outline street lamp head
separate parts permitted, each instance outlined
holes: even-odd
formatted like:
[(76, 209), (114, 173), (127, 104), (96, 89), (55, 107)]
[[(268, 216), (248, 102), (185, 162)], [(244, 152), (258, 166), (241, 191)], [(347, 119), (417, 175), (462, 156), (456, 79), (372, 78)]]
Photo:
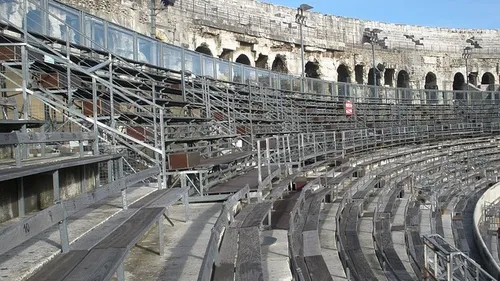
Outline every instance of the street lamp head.
[(302, 4), (299, 6), (299, 10), (300, 9), (303, 11), (307, 11), (313, 9), (313, 7), (307, 4)]

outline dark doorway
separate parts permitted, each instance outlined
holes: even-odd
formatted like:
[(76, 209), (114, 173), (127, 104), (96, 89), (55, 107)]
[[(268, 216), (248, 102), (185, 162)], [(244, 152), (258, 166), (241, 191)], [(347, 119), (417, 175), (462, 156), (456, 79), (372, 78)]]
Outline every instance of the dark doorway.
[(404, 70), (402, 70), (398, 73), (397, 80), (397, 87), (400, 88), (409, 88), (409, 82), (410, 78), (408, 73)]
[(397, 99), (400, 99), (401, 103), (409, 104), (412, 103), (412, 92), (409, 88), (409, 84), (410, 78), (409, 73), (404, 70), (402, 70), (398, 72), (396, 88), (397, 86)]
[[(346, 83), (350, 83), (350, 73), (346, 65), (342, 64), (337, 68), (337, 81), (339, 82)], [(350, 89), (348, 84), (338, 84), (338, 92), (339, 100), (341, 101), (345, 100), (345, 98), (350, 96), (349, 91)]]
[(393, 85), (394, 76), (395, 72), (395, 69), (386, 69), (384, 73), (384, 85), (392, 87)]
[[(462, 73), (459, 72), (454, 75), (453, 86), (453, 90), (456, 91), (463, 91), (465, 88), (465, 82), (466, 84), (464, 77)], [(459, 100), (463, 100), (466, 99), (466, 93), (464, 92), (455, 92), (454, 95), (455, 95), (455, 99)]]
[(341, 64), (337, 69), (337, 81), (340, 82), (349, 83), (350, 81), (350, 74), (348, 68), (343, 64)]
[[(368, 75), (368, 85), (371, 85), (380, 86), (381, 73), (380, 72), (378, 69), (370, 68)], [(376, 77), (376, 82), (374, 82), (374, 77), (375, 79)], [(375, 71), (375, 78), (374, 76), (374, 70)]]
[(206, 43), (204, 43), (202, 44), (194, 50), (197, 52), (202, 53), (209, 56), (213, 56), (213, 54), (210, 49)]
[(438, 94), (437, 89), (438, 91), (437, 79), (436, 75), (432, 72), (428, 72), (426, 75), (424, 88), (429, 91), (426, 91), (426, 97), (427, 103), (432, 104), (437, 104), (438, 102)]
[(362, 65), (356, 65), (355, 68), (355, 79), (357, 84), (362, 84), (364, 83), (363, 74), (364, 70), (364, 66)]
[(239, 63), (243, 64), (248, 65), (250, 66), (251, 64), (250, 60), (246, 55), (242, 54), (241, 55), (240, 54), (236, 60), (237, 63)]
[(255, 67), (264, 69), (268, 69), (268, 57), (267, 55), (259, 54), (259, 56), (256, 61), (255, 63)]
[(305, 71), (306, 77), (312, 78), (316, 78), (316, 79), (320, 78), (320, 74), (319, 70), (320, 66), (318, 62), (316, 61), (312, 62), (310, 61), (306, 63), (305, 67)]
[(481, 81), (481, 85), (486, 88), (487, 91), (494, 91), (495, 78), (493, 74), (489, 72), (487, 72), (483, 74)]
[(272, 71), (282, 73), (288, 74), (289, 73), (286, 62), (286, 57), (283, 55), (277, 54), (272, 64)]

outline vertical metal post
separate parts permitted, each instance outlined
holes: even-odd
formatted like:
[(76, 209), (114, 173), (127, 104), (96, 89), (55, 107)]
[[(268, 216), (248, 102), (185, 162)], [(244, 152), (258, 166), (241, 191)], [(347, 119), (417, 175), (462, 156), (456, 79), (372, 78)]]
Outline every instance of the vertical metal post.
[[(58, 226), (59, 228), (60, 238), (62, 250), (63, 254), (69, 252), (70, 248), (69, 247), (69, 238), (68, 234), (66, 214), (65, 209), (64, 212), (64, 217), (62, 221), (60, 221)], [(61, 204), (60, 191), (59, 174), (59, 170), (57, 170), (53, 172), (53, 184), (54, 200), (55, 204)], [(64, 210), (64, 206), (62, 206), (63, 208)]]
[[(305, 66), (304, 51), (303, 32), (303, 23), (302, 19), (299, 23), (300, 40), (301, 48), (301, 92), (305, 92)], [(303, 10), (301, 9), (299, 9), (300, 13), (300, 16), (303, 17)]]
[(94, 146), (94, 155), (99, 155), (99, 138), (98, 123), (97, 125), (98, 119), (98, 110), (97, 87), (97, 83), (95, 78), (93, 76), (92, 81), (92, 88), (93, 108), (94, 128), (94, 135), (95, 139), (93, 144)]
[[(67, 84), (67, 98), (68, 108), (72, 109), (73, 102), (73, 98), (71, 86), (71, 70), (69, 66), (66, 66)], [(66, 59), (67, 59), (69, 63), (71, 58), (70, 45), (69, 31), (69, 27), (67, 24), (66, 26)]]
[[(26, 45), (22, 45), (21, 48), (22, 75), (22, 86), (23, 108), (23, 120), (29, 120), (29, 99), (27, 91), (27, 82), (29, 81), (28, 62), (28, 50), (26, 49)], [(27, 144), (20, 144), (22, 151), (22, 159), (26, 159), (28, 155), (28, 148)], [(22, 133), (26, 133), (27, 131), (26, 125), (23, 125), (21, 129)], [(27, 9), (27, 0), (24, 0), (24, 4)], [(27, 23), (27, 18), (25, 15), (25, 23)], [(26, 40), (27, 33), (25, 33), (25, 38)]]
[(373, 41), (374, 39), (372, 38), (371, 46), (372, 48), (372, 53), (373, 71), (373, 76), (374, 82), (373, 80), (374, 90), (374, 98), (375, 96), (377, 83), (376, 76), (376, 68), (375, 51), (375, 42)]
[[(109, 54), (109, 59), (111, 63), (109, 65), (109, 74), (110, 72), (109, 78), (110, 88), (109, 86), (110, 102), (110, 109), (111, 127), (116, 130), (115, 110), (114, 105), (115, 105), (114, 101), (114, 97), (113, 70), (113, 58), (111, 54)], [(112, 134), (112, 149), (113, 153), (116, 153), (116, 139), (115, 134)]]
[(124, 161), (122, 157), (121, 156), (118, 160), (118, 181), (120, 186), (119, 187), (121, 191), (122, 199), (122, 207), (125, 211), (126, 210), (128, 209), (127, 196), (127, 186), (125, 181), (124, 172)]
[(25, 217), (25, 207), (24, 188), (24, 178), (22, 177), (18, 179), (17, 178), (18, 187), (17, 185), (18, 191), (18, 208), (19, 216), (21, 219), (24, 215)]
[(258, 176), (258, 180), (259, 186), (261, 185), (262, 181), (262, 169), (261, 164), (262, 166), (261, 143), (259, 139), (257, 142), (257, 156)]
[(270, 139), (268, 138), (266, 138), (266, 155), (267, 161), (268, 177), (271, 176), (271, 160), (270, 149), (271, 151), (270, 144)]
[(166, 152), (166, 146), (165, 148), (166, 143), (165, 128), (164, 113), (163, 109), (160, 109), (160, 137), (162, 154), (161, 161), (161, 174), (162, 174), (160, 178), (162, 181), (162, 183), (159, 182), (159, 189), (163, 189), (167, 188), (167, 180), (166, 169), (167, 171), (166, 164), (167, 159)]
[(151, 24), (151, 37), (156, 38), (156, 1), (154, 0), (150, 0), (150, 8), (151, 16), (150, 14)]

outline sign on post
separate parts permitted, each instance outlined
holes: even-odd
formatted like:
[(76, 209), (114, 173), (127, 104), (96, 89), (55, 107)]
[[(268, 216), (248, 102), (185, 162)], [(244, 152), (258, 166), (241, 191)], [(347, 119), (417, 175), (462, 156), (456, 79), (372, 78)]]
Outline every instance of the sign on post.
[(351, 101), (347, 100), (345, 103), (345, 112), (346, 116), (352, 116), (353, 114), (353, 105)]

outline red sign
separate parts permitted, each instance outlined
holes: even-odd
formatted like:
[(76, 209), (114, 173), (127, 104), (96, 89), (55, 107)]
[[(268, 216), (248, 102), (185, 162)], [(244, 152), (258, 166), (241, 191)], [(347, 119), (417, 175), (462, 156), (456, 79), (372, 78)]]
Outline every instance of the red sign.
[(347, 100), (345, 103), (345, 112), (346, 116), (351, 116), (353, 113), (353, 105), (351, 101)]

